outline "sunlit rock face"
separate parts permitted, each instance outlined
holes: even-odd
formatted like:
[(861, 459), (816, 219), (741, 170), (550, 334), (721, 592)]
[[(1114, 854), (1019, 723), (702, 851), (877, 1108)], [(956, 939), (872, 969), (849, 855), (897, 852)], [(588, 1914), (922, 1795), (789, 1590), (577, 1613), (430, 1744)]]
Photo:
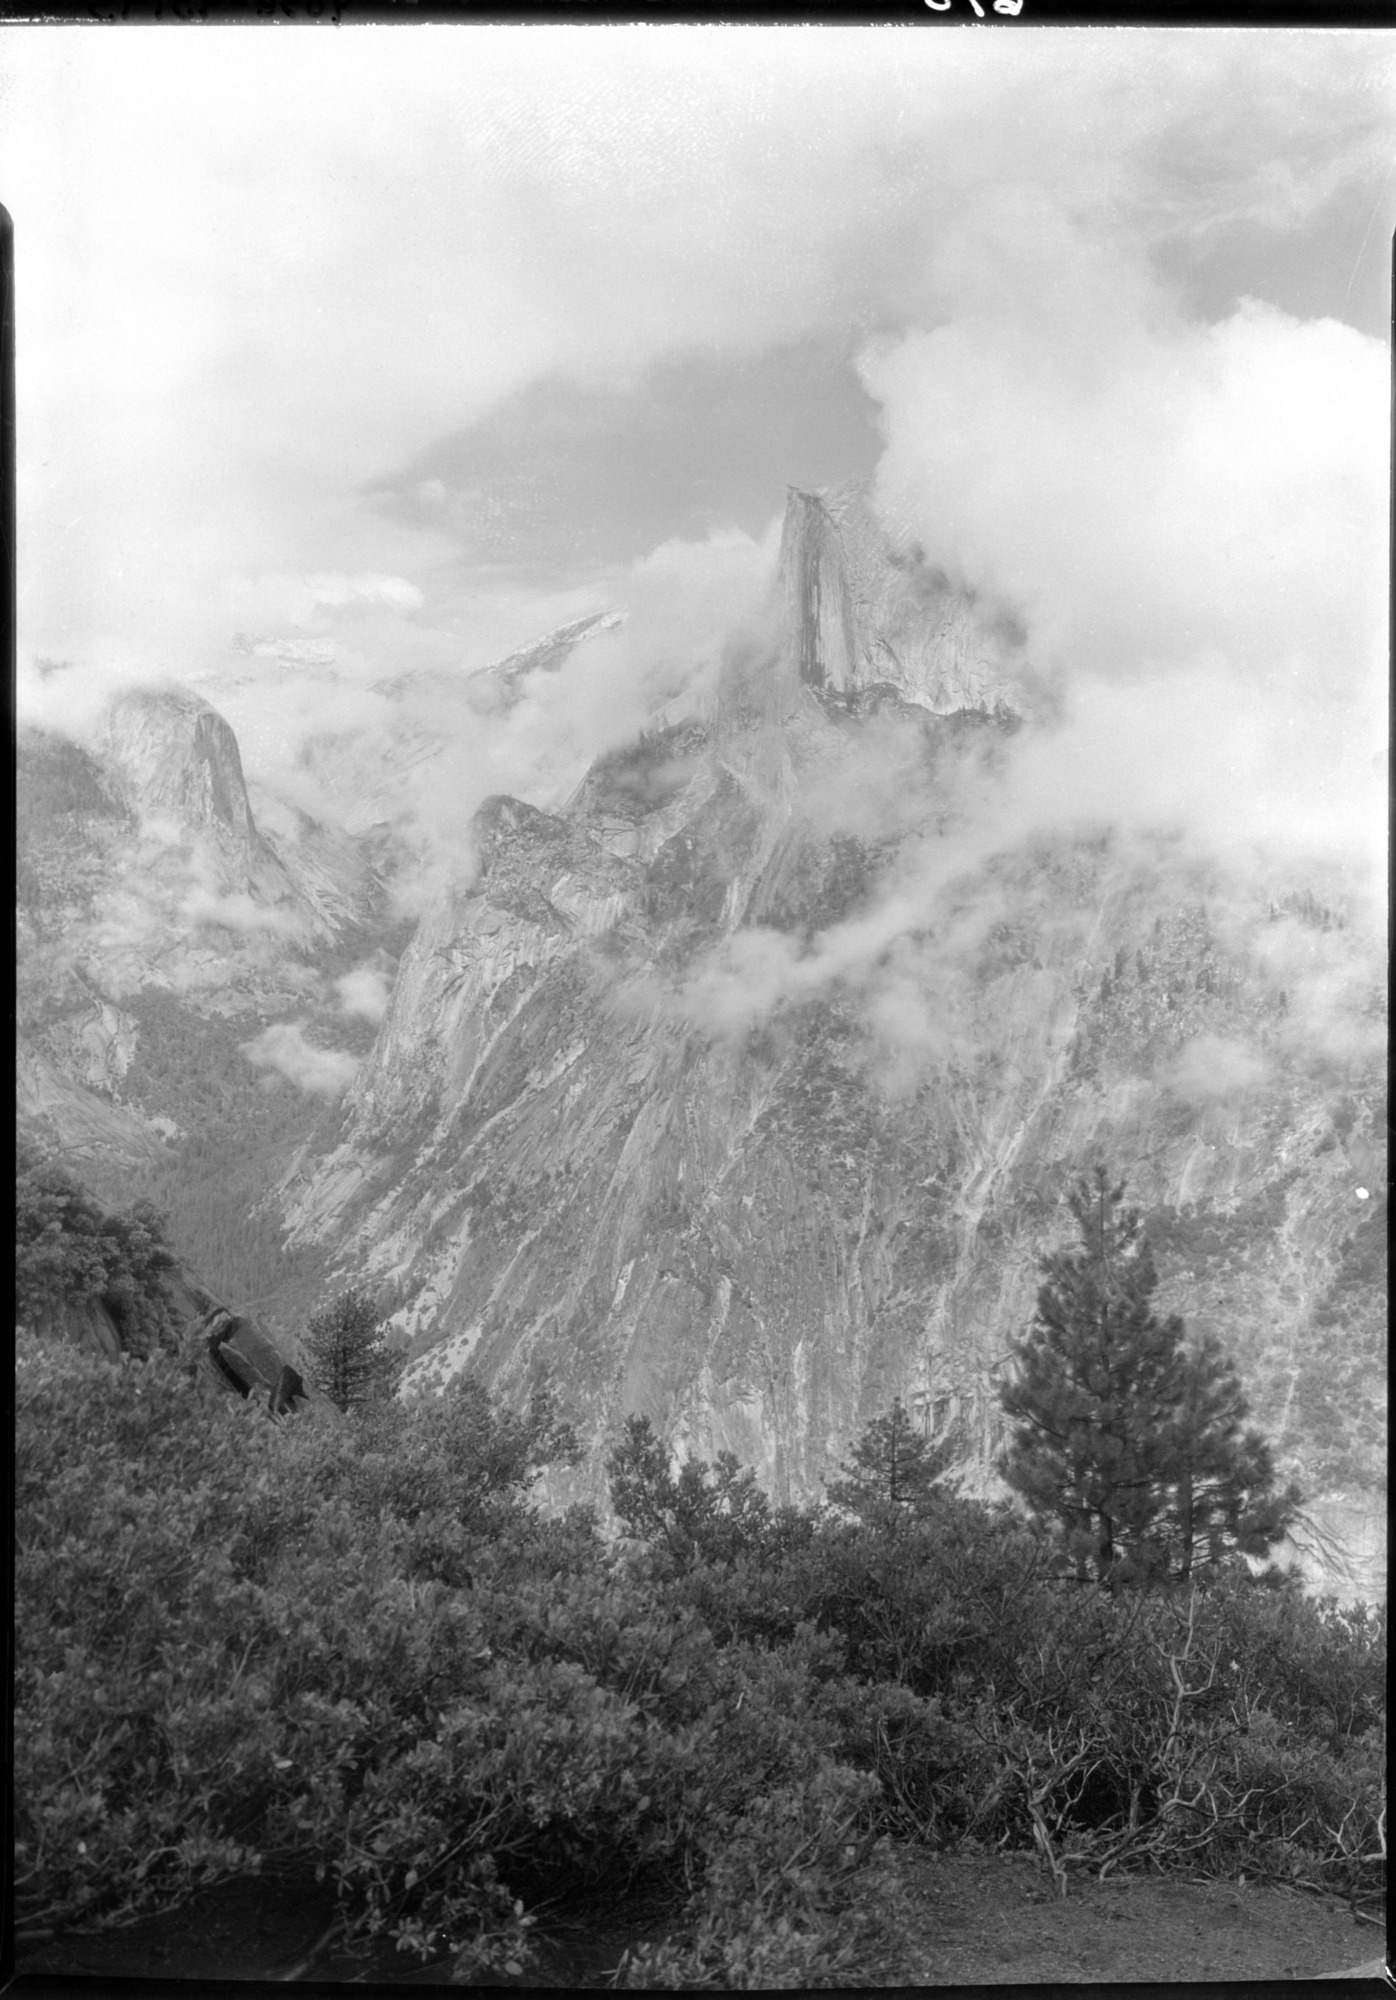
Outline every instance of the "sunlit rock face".
[(233, 732), (222, 716), (198, 697), (172, 690), (130, 692), (114, 703), (105, 721), (104, 746), (113, 754), (134, 800), (147, 811), (166, 811), (185, 827), (219, 833), (245, 849), (256, 851), (258, 836), (247, 796), (238, 745)]
[(863, 489), (856, 486), (817, 495), (791, 489), (782, 536), (780, 570), (789, 663), (802, 684), (841, 695), (882, 685), (906, 699), (943, 713), (1006, 702), (1019, 712), (1031, 704), (1019, 633), (1007, 617), (991, 614), (930, 564), (914, 538), (896, 534), (872, 512)]
[(179, 897), (179, 916), (249, 936), (258, 931), (303, 942), (331, 937), (351, 918), (364, 891), (362, 863), (305, 815), (276, 804), (277, 834), (257, 825), (234, 732), (222, 715), (200, 696), (178, 687), (130, 691), (111, 704), (97, 748), (110, 778), (160, 852), (149, 859), (155, 877)]
[(340, 1268), (380, 1284), (414, 1343), (416, 1380), (430, 1386), (467, 1365), (511, 1396), (550, 1375), (591, 1447), (573, 1490), (600, 1496), (605, 1442), (626, 1412), (645, 1412), (686, 1451), (734, 1450), (779, 1498), (809, 1499), (860, 1429), (900, 1394), (931, 1433), (953, 1432), (967, 1489), (994, 1491), (998, 1373), (1033, 1307), (1039, 1257), (1071, 1232), (1061, 1199), (1072, 1177), (1101, 1157), (1126, 1179), (1155, 1240), (1165, 1305), (1224, 1341), (1241, 1363), (1256, 1414), (1314, 1498), (1311, 1571), (1343, 1591), (1378, 1587), (1382, 1551), (1364, 1509), (1385, 1465), (1381, 957), (1347, 914), (1291, 880), (1238, 880), (1223, 862), (1105, 834), (984, 838), (984, 800), (1002, 796), (1033, 690), (1015, 638), (877, 534), (859, 503), (793, 495), (780, 571), (787, 618), (776, 643), (734, 649), (706, 716), (656, 731), (597, 765), (562, 813), (491, 799), (477, 821), (478, 872), (428, 913), (402, 962), (388, 1016), (332, 1131), (303, 1157), (282, 1191), (295, 1240), (332, 1244)]

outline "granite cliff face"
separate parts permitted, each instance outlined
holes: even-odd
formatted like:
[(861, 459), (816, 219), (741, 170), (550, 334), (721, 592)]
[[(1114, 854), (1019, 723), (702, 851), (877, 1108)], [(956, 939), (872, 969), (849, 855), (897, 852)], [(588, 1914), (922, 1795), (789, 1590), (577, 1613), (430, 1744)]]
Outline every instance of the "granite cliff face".
[(368, 888), (363, 859), (305, 816), (280, 811), (277, 836), (257, 825), (235, 734), (221, 714), (195, 693), (172, 687), (126, 693), (109, 708), (96, 750), (155, 853), (144, 857), (156, 883), (167, 890), (178, 931), (220, 931), (245, 940), (259, 933), (304, 945), (326, 942), (353, 920)]
[(1380, 962), (1346, 913), (1290, 880), (1237, 881), (1225, 866), (1102, 835), (969, 839), (977, 803), (1010, 780), (1015, 739), (1039, 700), (1015, 635), (888, 539), (856, 500), (792, 494), (782, 554), (780, 640), (734, 648), (708, 708), (598, 763), (561, 813), (495, 798), (478, 815), (478, 873), (428, 912), (402, 960), (388, 1017), (335, 1122), (308, 1145), (281, 1190), (292, 1239), (381, 1284), (415, 1345), (414, 1378), (437, 1383), (466, 1363), (510, 1394), (551, 1373), (594, 1446), (581, 1487), (599, 1494), (603, 1441), (626, 1411), (645, 1411), (686, 1450), (734, 1450), (778, 1497), (808, 1498), (860, 1428), (900, 1393), (933, 1433), (954, 1432), (967, 1486), (987, 1491), (999, 1433), (994, 1374), (1032, 1307), (1038, 1256), (1064, 1234), (1063, 1186), (1098, 1156), (1125, 1175), (1153, 1231), (1167, 1305), (1223, 1339), (1241, 1363), (1256, 1412), (1314, 1498), (1314, 1573), (1374, 1588), (1384, 1517), (1383, 1121)]
[(782, 537), (780, 575), (790, 653), (801, 683), (842, 693), (886, 682), (905, 698), (940, 712), (987, 706), (1004, 697), (1019, 708), (1028, 694), (1020, 667), (1022, 634), (1004, 617), (987, 617), (930, 564), (915, 541), (893, 535), (871, 512), (860, 488), (818, 494), (790, 491)]
[(211, 1048), (195, 1049), (211, 1020), (260, 1025), (312, 1002), (323, 982), (321, 967), (363, 928), (377, 890), (366, 848), (269, 799), (276, 832), (258, 824), (232, 729), (205, 701), (181, 688), (128, 692), (110, 707), (96, 736), (83, 743), (35, 730), (22, 730), (18, 747), (18, 1104), (21, 1129), (116, 1189), (112, 1176), (156, 1169), (184, 1128), (145, 1077), (153, 1055), (166, 1071), (187, 1043), (192, 1077), (217, 1066)]

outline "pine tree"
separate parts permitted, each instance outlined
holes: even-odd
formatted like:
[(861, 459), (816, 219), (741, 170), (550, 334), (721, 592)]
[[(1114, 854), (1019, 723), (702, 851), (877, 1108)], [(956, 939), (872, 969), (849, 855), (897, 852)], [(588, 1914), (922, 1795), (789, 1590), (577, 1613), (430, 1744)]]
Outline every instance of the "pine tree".
[(742, 1467), (731, 1452), (720, 1453), (713, 1464), (690, 1458), (674, 1474), (667, 1445), (655, 1433), (648, 1417), (630, 1416), (606, 1463), (613, 1509), (625, 1533), (666, 1551), (685, 1569), (698, 1560), (728, 1564), (742, 1554), (766, 1546), (774, 1532), (788, 1535), (791, 1527), (783, 1509), (775, 1515), (751, 1468)]
[(1183, 1323), (1174, 1316), (1160, 1319), (1149, 1304), (1158, 1280), (1136, 1211), (1125, 1209), (1123, 1188), (1111, 1188), (1102, 1168), (1067, 1198), (1082, 1233), (1083, 1245), (1045, 1257), (1034, 1323), (1015, 1349), (1016, 1376), (1000, 1389), (1002, 1407), (1015, 1424), (1002, 1470), (1039, 1520), (1057, 1520), (1081, 1574), (1091, 1562), (1100, 1580), (1113, 1580), (1127, 1548), (1141, 1558), (1159, 1513), (1168, 1427), (1181, 1395)]
[(952, 1462), (953, 1446), (948, 1440), (933, 1444), (918, 1432), (899, 1398), (895, 1398), (889, 1412), (869, 1424), (841, 1468), (842, 1476), (827, 1487), (830, 1501), (865, 1521), (920, 1515), (930, 1510), (932, 1491)]
[(403, 1355), (390, 1347), (375, 1302), (365, 1290), (350, 1288), (338, 1295), (331, 1304), (311, 1317), (301, 1343), (308, 1371), (319, 1387), (344, 1411), (386, 1398), (394, 1388), (403, 1365)]
[(1261, 1554), (1280, 1538), (1298, 1500), (1294, 1489), (1275, 1495), (1273, 1461), (1260, 1433), (1241, 1429), (1248, 1412), (1235, 1368), (1209, 1338), (1189, 1354), (1182, 1319), (1152, 1309), (1158, 1277), (1138, 1213), (1100, 1167), (1067, 1197), (1083, 1241), (1045, 1258), (1034, 1321), (1014, 1350), (1015, 1374), (999, 1392), (1013, 1427), (1000, 1469), (1039, 1522), (1057, 1524), (1082, 1576), (1090, 1570), (1109, 1587), (1190, 1574), (1200, 1559), (1214, 1564), (1230, 1553)]
[(1164, 1532), (1173, 1573), (1186, 1578), (1198, 1567), (1217, 1565), (1233, 1552), (1260, 1558), (1282, 1537), (1301, 1504), (1303, 1495), (1292, 1483), (1277, 1493), (1273, 1453), (1260, 1431), (1243, 1427), (1251, 1412), (1235, 1366), (1212, 1336), (1205, 1336), (1186, 1357), (1183, 1395), (1174, 1422), (1170, 1448), (1175, 1459), (1173, 1484), (1165, 1510)]

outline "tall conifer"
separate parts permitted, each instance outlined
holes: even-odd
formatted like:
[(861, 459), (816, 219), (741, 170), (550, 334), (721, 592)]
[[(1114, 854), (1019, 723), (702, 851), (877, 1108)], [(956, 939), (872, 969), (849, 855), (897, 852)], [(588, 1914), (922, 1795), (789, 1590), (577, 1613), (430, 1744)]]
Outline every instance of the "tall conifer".
[(1210, 1338), (1189, 1354), (1180, 1317), (1155, 1313), (1151, 1302), (1159, 1280), (1139, 1216), (1100, 1167), (1067, 1197), (1081, 1232), (1080, 1244), (1045, 1257), (1035, 1319), (1014, 1351), (1015, 1373), (999, 1393), (1013, 1426), (1000, 1469), (1040, 1522), (1056, 1522), (1081, 1575), (1091, 1572), (1111, 1586), (1191, 1573), (1199, 1562), (1215, 1563), (1233, 1551), (1261, 1555), (1282, 1535), (1299, 1497), (1293, 1488), (1275, 1495), (1273, 1461), (1261, 1434), (1241, 1428), (1248, 1413), (1236, 1370)]
[(922, 1513), (927, 1510), (933, 1489), (952, 1461), (953, 1447), (949, 1441), (930, 1442), (917, 1429), (899, 1398), (895, 1398), (887, 1414), (870, 1422), (841, 1469), (842, 1477), (828, 1486), (829, 1497), (836, 1505), (865, 1520)]
[(392, 1392), (402, 1371), (404, 1356), (389, 1346), (376, 1304), (366, 1291), (351, 1287), (338, 1295), (329, 1306), (312, 1316), (301, 1342), (309, 1374), (342, 1411), (380, 1400)]
[(1209, 1334), (1186, 1356), (1182, 1397), (1176, 1412), (1171, 1437), (1173, 1483), (1165, 1509), (1164, 1535), (1172, 1573), (1186, 1578), (1199, 1566), (1214, 1565), (1233, 1552), (1262, 1558), (1283, 1535), (1302, 1501), (1298, 1487), (1292, 1484), (1277, 1492), (1272, 1450), (1259, 1430), (1244, 1427), (1251, 1412), (1236, 1367)]

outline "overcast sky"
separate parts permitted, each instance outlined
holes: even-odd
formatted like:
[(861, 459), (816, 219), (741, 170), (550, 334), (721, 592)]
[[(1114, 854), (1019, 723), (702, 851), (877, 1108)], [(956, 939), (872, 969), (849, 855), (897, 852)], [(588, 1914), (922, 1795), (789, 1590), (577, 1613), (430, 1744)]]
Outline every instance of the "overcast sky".
[[(1385, 631), (1389, 259), (1396, 208), (1396, 56), (1389, 36), (1343, 31), (1040, 30), (1013, 28), (7, 28), (0, 31), (0, 194), (16, 220), (22, 699), (43, 710), (29, 662), (74, 660), (89, 690), (145, 674), (216, 672), (235, 638), (312, 641), (359, 681), (412, 666), (474, 667), (592, 609), (631, 610), (629, 671), (647, 644), (708, 646), (768, 576), (785, 489), (865, 477), (948, 571), (1015, 612), (1040, 658), (1109, 693), (1090, 711), (1116, 786), (1133, 786), (1110, 747), (1119, 727), (1161, 731), (1178, 766), (1265, 797), (1270, 818), (1369, 838), (1379, 806)], [(1178, 690), (1215, 705), (1216, 729), (1179, 733)]]

